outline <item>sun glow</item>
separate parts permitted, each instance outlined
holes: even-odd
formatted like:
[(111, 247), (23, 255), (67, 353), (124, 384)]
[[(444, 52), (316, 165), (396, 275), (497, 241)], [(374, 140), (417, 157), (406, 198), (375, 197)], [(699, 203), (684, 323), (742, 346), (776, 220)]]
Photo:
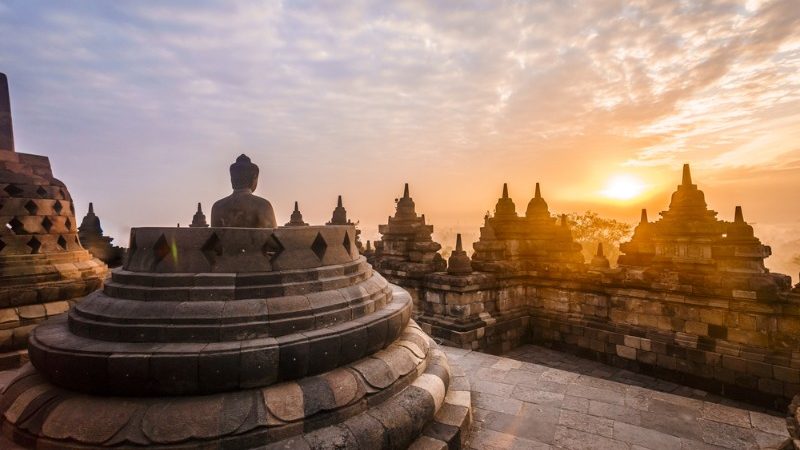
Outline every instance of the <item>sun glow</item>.
[(637, 197), (643, 193), (646, 186), (641, 180), (634, 176), (626, 174), (620, 174), (610, 178), (604, 189), (600, 192), (604, 197), (616, 200), (630, 200)]

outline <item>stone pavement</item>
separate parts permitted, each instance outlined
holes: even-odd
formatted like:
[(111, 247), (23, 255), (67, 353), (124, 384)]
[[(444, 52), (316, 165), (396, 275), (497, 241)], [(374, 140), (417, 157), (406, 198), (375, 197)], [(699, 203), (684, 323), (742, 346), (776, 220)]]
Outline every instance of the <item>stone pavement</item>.
[[(518, 348), (501, 357), (449, 347), (442, 347), (450, 360), (460, 366), (470, 379), (474, 412), (469, 447), (476, 450), (539, 449), (581, 450), (586, 449), (657, 450), (709, 450), (774, 448), (788, 438), (784, 419), (780, 415), (685, 387), (536, 346), (527, 345)], [(9, 381), (15, 371), (0, 372), (0, 388)]]
[(732, 401), (700, 391), (533, 345), (524, 345), (501, 357), (449, 347), (443, 347), (450, 361), (461, 366), (468, 376), (471, 384), (473, 407), (473, 427), (469, 440), (470, 448), (478, 450), (521, 449), (706, 450), (775, 448), (788, 438), (784, 417), (775, 413)]

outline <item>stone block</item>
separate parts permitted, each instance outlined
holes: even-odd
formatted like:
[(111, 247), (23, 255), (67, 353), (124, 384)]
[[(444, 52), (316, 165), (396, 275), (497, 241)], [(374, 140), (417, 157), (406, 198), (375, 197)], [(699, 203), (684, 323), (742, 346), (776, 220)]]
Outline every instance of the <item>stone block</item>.
[(635, 348), (630, 347), (621, 345), (616, 345), (616, 354), (623, 358), (634, 360), (636, 359), (636, 355), (637, 353)]

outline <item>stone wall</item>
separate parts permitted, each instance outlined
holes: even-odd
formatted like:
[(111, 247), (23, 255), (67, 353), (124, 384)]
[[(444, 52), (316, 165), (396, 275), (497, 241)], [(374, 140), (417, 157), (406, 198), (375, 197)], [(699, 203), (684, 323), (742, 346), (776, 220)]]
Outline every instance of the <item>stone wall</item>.
[(454, 277), (439, 273), (430, 275), (419, 292), (417, 320), (425, 331), (441, 342), (454, 346), (499, 354), (523, 343), (532, 342), (740, 399), (781, 409), (800, 388), (800, 295), (788, 291), (724, 289), (724, 283), (708, 283), (702, 288), (661, 279), (648, 279), (644, 274), (618, 271), (576, 273), (571, 277), (526, 276), (499, 278), (490, 274), (478, 273), (465, 277)]

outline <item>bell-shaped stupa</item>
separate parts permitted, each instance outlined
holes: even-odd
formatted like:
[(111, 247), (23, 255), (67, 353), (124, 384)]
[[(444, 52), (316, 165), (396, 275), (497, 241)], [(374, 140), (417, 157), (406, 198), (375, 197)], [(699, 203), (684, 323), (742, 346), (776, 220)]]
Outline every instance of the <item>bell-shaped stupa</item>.
[(356, 250), (354, 225), (271, 227), (241, 227), (243, 219), (264, 217), (265, 202), (245, 198), (216, 207), (214, 216), (233, 225), (191, 228), (133, 227), (125, 266), (114, 271), (104, 290), (93, 293), (59, 319), (37, 326), (30, 335), (31, 361), (9, 385), (0, 404), (5, 436), (22, 445), (39, 448), (187, 449), (192, 448), (327, 448), (398, 449), (416, 445), (425, 448), (457, 448), (464, 444), (470, 417), (469, 391), (451, 388), (451, 380), (464, 386), (466, 379), (454, 377), (443, 351), (411, 320), (412, 300), (407, 292), (386, 282)]
[(15, 152), (7, 76), (0, 74), (0, 314), (3, 318), (0, 328), (0, 369), (14, 367), (27, 359), (26, 348), (28, 335), (33, 326), (45, 319), (65, 312), (73, 302), (101, 287), (107, 272), (107, 266), (83, 248), (79, 239), (74, 206), (67, 187), (53, 176), (48, 157)]

